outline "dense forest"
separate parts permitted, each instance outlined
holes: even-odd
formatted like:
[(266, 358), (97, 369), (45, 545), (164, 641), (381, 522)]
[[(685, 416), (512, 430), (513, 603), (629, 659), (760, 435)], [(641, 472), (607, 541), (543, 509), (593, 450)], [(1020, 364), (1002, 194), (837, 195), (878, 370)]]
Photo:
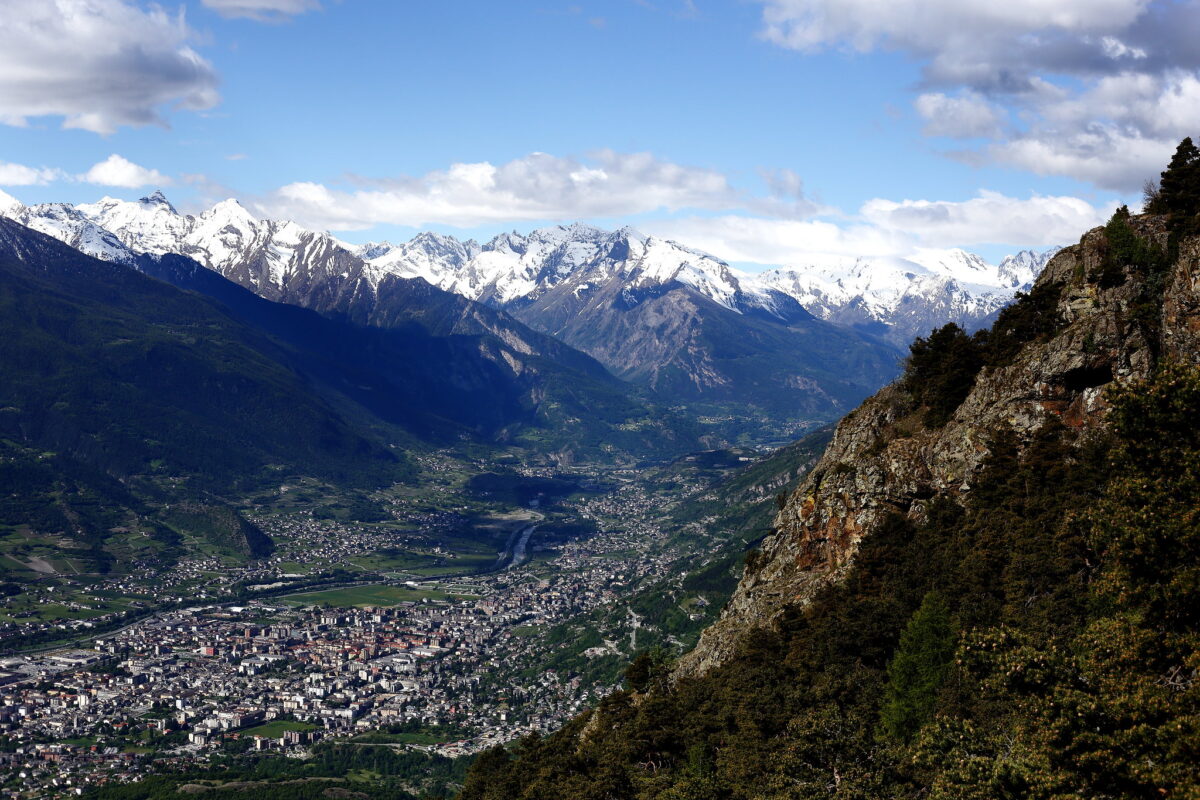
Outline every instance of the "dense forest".
[(208, 800), (241, 800), (252, 797), (256, 800), (329, 800), (414, 800), (418, 798), (442, 796), (447, 785), (460, 783), (468, 759), (449, 759), (414, 751), (395, 750), (388, 747), (357, 744), (322, 744), (315, 747), (311, 758), (300, 760), (253, 753), (221, 757), (208, 767), (199, 766), (181, 771), (149, 776), (137, 782), (102, 785), (90, 788), (86, 795), (91, 800), (162, 800), (200, 794)]
[[(744, 633), (736, 656), (698, 677), (679, 677), (664, 652), (644, 652), (626, 671), (626, 688), (547, 739), (534, 736), (480, 756), (467, 778), (461, 800), (649, 798), (680, 800), (731, 798), (1200, 798), (1200, 427), (1200, 368), (1162, 356), (1159, 332), (1167, 270), (1185, 252), (1194, 253), (1200, 197), (1200, 152), (1186, 139), (1157, 187), (1148, 187), (1148, 210), (1165, 218), (1166, 248), (1134, 234), (1127, 208), (1119, 210), (1104, 230), (1105, 252), (1095, 273), (1079, 277), (1100, 288), (1135, 282), (1123, 320), (1147, 345), (1153, 365), (1145, 379), (1112, 382), (1112, 375), (1069, 375), (1086, 386), (1106, 384), (1107, 424), (1085, 435), (1053, 421), (1031, 434), (1001, 427), (989, 433), (986, 460), (968, 492), (930, 497), (919, 515), (894, 513), (862, 539), (851, 567), (802, 606), (788, 607), (773, 625)], [(915, 343), (900, 387), (931, 429), (943, 425), (969, 394), (979, 371), (1011, 360), (1028, 342), (1047, 341), (1064, 324), (1055, 311), (1061, 287), (1043, 283), (1003, 314), (993, 330), (971, 337), (951, 325)]]

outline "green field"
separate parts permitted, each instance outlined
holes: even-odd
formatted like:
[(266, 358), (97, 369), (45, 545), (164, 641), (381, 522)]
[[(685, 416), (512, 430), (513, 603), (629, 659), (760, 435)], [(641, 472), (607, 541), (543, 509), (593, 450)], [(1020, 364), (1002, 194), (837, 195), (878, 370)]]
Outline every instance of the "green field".
[(452, 556), (418, 552), (395, 556), (379, 553), (361, 556), (352, 559), (352, 563), (365, 571), (393, 572), (432, 577), (444, 575), (460, 575), (474, 573), (488, 568), (494, 565), (497, 557), (496, 550), (489, 547), (483, 552), (457, 552)]
[(512, 636), (520, 638), (534, 636), (546, 628), (534, 625), (523, 625), (511, 628), (509, 632)]
[(274, 739), (279, 738), (287, 731), (309, 731), (316, 730), (320, 727), (311, 723), (283, 720), (275, 720), (253, 728), (246, 729), (240, 732), (242, 736), (257, 736)]
[(8, 577), (19, 574), (23, 576), (31, 576), (35, 573), (27, 567), (24, 562), (18, 561), (4, 554), (0, 554), (0, 570)]
[(377, 730), (355, 735), (351, 741), (357, 744), (373, 744), (390, 745), (405, 744), (428, 745), (449, 742), (467, 738), (472, 735), (469, 730), (451, 725), (422, 725), (411, 722), (400, 726), (394, 726), (387, 730)]
[(413, 568), (439, 562), (437, 557), (416, 552), (399, 555), (390, 555), (380, 552), (354, 557), (350, 562), (364, 570), (375, 571), (407, 571)]
[[(84, 609), (73, 609), (62, 603), (39, 603), (19, 597), (0, 609), (0, 621), (27, 621), (34, 619), (50, 622), (68, 620), (89, 619), (111, 613), (125, 611), (129, 604), (110, 601), (103, 603), (88, 601), (92, 608)], [(33, 616), (25, 616), (31, 612)]]
[(412, 733), (398, 733), (394, 734), (380, 733), (373, 733), (355, 737), (353, 741), (363, 744), (408, 744), (427, 745), (440, 744), (454, 739), (446, 735), (440, 735), (429, 733), (414, 732)]
[(435, 589), (418, 589), (378, 584), (374, 584), (292, 595), (284, 598), (287, 602), (298, 605), (318, 605), (327, 604), (334, 607), (389, 606), (408, 601), (418, 602), (424, 599), (435, 600), (455, 600), (464, 598), (469, 595), (451, 594)]
[(477, 572), (492, 566), (496, 563), (497, 556), (493, 554), (485, 556), (475, 556), (461, 557), (442, 566), (433, 566), (410, 568), (404, 571), (410, 574), (426, 577), (455, 576)]
[(441, 534), (439, 537), (445, 550), (441, 552), (434, 552), (431, 546), (423, 546), (386, 548), (373, 553), (355, 557), (351, 562), (361, 569), (369, 571), (402, 573), (429, 577), (470, 574), (492, 567), (507, 535), (484, 526), (461, 532)]
[(284, 573), (299, 574), (307, 575), (314, 571), (314, 563), (288, 562), (283, 562), (278, 565), (279, 570)]

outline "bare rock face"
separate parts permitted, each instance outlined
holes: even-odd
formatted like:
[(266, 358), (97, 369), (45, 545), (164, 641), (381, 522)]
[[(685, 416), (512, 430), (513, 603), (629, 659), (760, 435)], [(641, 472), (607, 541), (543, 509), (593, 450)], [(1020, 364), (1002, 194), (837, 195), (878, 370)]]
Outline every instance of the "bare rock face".
[(1163, 346), (1165, 355), (1176, 360), (1191, 361), (1200, 350), (1200, 239), (1191, 239), (1181, 244), (1179, 257), (1168, 283), (1164, 299), (1163, 318)]
[[(1008, 427), (1023, 441), (1055, 419), (1082, 437), (1104, 424), (1108, 410), (1105, 391), (1109, 385), (1148, 377), (1159, 356), (1200, 364), (1200, 240), (1186, 240), (1166, 276), (1161, 305), (1146, 314), (1147, 281), (1126, 267), (1123, 281), (1101, 280), (1109, 245), (1103, 229), (1095, 229), (1054, 257), (1038, 280), (1038, 286), (1056, 293), (1057, 333), (1047, 340), (1026, 343), (1008, 366), (983, 369), (973, 388), (946, 426), (929, 430), (907, 394), (896, 385), (887, 386), (842, 420), (828, 448), (807, 479), (791, 493), (774, 522), (775, 533), (764, 541), (761, 554), (754, 556), (721, 618), (704, 633), (696, 648), (681, 660), (676, 677), (698, 676), (730, 657), (745, 631), (770, 624), (788, 605), (808, 603), (823, 585), (839, 579), (855, 556), (859, 543), (891, 512), (919, 520), (933, 497), (969, 494), (996, 431)], [(1143, 216), (1130, 219), (1131, 228), (1141, 237), (1165, 247), (1167, 237), (1162, 217)]]

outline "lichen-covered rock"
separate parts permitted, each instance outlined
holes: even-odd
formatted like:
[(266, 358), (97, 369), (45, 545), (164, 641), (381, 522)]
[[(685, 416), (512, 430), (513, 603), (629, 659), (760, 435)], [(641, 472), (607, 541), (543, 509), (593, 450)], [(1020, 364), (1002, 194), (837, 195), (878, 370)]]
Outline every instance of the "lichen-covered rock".
[[(1009, 365), (982, 369), (967, 397), (944, 427), (928, 429), (910, 397), (897, 385), (886, 387), (841, 421), (830, 445), (807, 479), (790, 494), (758, 556), (750, 561), (738, 588), (718, 621), (704, 633), (696, 648), (681, 660), (676, 676), (697, 676), (730, 657), (746, 630), (769, 624), (789, 605), (808, 603), (820, 587), (839, 578), (852, 561), (861, 540), (890, 513), (898, 512), (919, 520), (932, 497), (969, 493), (996, 431), (1008, 427), (1023, 441), (1054, 419), (1083, 436), (1102, 423), (1107, 412), (1105, 389), (1110, 384), (1148, 377), (1160, 355), (1192, 363), (1200, 362), (1200, 240), (1185, 241), (1166, 275), (1161, 296), (1146, 279), (1124, 266), (1124, 280), (1102, 279), (1110, 249), (1104, 229), (1095, 229), (1051, 259), (1037, 285), (1056, 294), (1057, 333), (1025, 344)], [(1162, 217), (1141, 216), (1128, 221), (1139, 237), (1166, 248), (1166, 233)], [(1151, 317), (1146, 314), (1147, 292), (1152, 293)]]

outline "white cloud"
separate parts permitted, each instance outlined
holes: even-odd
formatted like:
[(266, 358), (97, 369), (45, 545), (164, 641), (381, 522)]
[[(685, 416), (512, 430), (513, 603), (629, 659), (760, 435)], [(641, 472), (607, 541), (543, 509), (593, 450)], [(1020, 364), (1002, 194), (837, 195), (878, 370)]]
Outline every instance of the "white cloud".
[(1137, 190), (1147, 178), (1156, 177), (1168, 162), (1178, 142), (1172, 138), (1154, 139), (1110, 125), (1096, 124), (1082, 129), (1058, 131), (1046, 129), (992, 146), (987, 152), (994, 160), (1024, 169), (1039, 175), (1067, 175), (1103, 188), (1126, 193)]
[(187, 44), (192, 36), (181, 12), (172, 16), (155, 4), (145, 9), (124, 0), (5, 0), (0, 28), (0, 123), (22, 126), (38, 116), (62, 116), (64, 128), (78, 128), (108, 135), (124, 125), (138, 126), (162, 122), (162, 108), (205, 109), (217, 104), (217, 77), (211, 66)]
[(662, 220), (639, 226), (654, 235), (675, 239), (730, 261), (774, 265), (798, 265), (835, 257), (907, 256), (922, 248), (977, 247), (987, 245), (1005, 245), (1015, 248), (1052, 246), (1076, 241), (1083, 231), (1104, 223), (1117, 202), (1096, 207), (1074, 197), (1034, 197), (1023, 200), (985, 191), (975, 198), (958, 202), (917, 200), (890, 201), (876, 198), (863, 205), (857, 218), (843, 224), (822, 220), (792, 220), (730, 215)]
[(83, 174), (74, 175), (58, 168), (34, 167), (8, 162), (0, 162), (0, 186), (25, 186), (40, 185), (60, 181), (76, 181), (106, 186), (132, 189), (150, 185), (167, 186), (173, 183), (171, 178), (156, 170), (138, 165), (117, 154), (112, 154), (105, 160), (95, 164)]
[(970, 138), (977, 137), (994, 138), (1000, 134), (1004, 116), (1003, 111), (990, 103), (986, 99), (974, 92), (968, 92), (954, 97), (941, 93), (928, 93), (918, 96), (915, 102), (916, 111), (926, 122), (924, 133), (929, 136), (940, 136), (956, 138)]
[(1119, 60), (1128, 57), (1136, 59), (1145, 59), (1148, 54), (1144, 49), (1137, 47), (1130, 47), (1116, 37), (1112, 36), (1103, 36), (1100, 41), (1106, 55), (1115, 60)]
[[(826, 49), (883, 50), (905, 54), (922, 64), (922, 90), (913, 102), (929, 136), (997, 138), (999, 143), (981, 145), (974, 153), (976, 160), (1004, 163), (1041, 174), (1063, 175), (1126, 192), (1136, 191), (1144, 179), (1159, 172), (1181, 137), (1195, 134), (1200, 125), (1200, 51), (1195, 44), (1195, 32), (1200, 26), (1200, 3), (1165, 0), (835, 0), (758, 0), (763, 6), (763, 37), (779, 45), (808, 52)], [(1005, 126), (1010, 117), (1021, 121), (1021, 126)]]
[(881, 199), (870, 200), (861, 208), (861, 215), (869, 223), (879, 229), (911, 236), (921, 245), (935, 247), (951, 247), (990, 244), (1036, 247), (1049, 246), (1077, 240), (1084, 231), (1104, 223), (1117, 204), (1115, 200), (1103, 207), (1096, 207), (1081, 199), (1067, 196), (1035, 196), (1028, 199), (1018, 199), (991, 192), (981, 192), (978, 197), (958, 202), (918, 200), (893, 201)]
[(1099, 120), (1152, 137), (1174, 137), (1177, 144), (1179, 138), (1200, 128), (1200, 78), (1195, 73), (1179, 70), (1172, 70), (1160, 75), (1153, 75), (1127, 71), (1104, 77), (1096, 81), (1086, 90), (1074, 96), (1060, 98), (1050, 97), (1039, 103), (1043, 127), (1081, 129), (1094, 125)]
[(789, 265), (802, 263), (814, 257), (831, 256), (864, 256), (893, 255), (911, 250), (909, 238), (873, 226), (857, 224), (845, 226), (822, 220), (792, 220), (732, 215), (712, 217), (688, 217), (639, 224), (640, 228), (652, 235), (672, 239), (712, 254), (727, 261), (754, 263), (766, 265)]
[[(537, 153), (497, 166), (487, 163), (458, 164), (420, 176), (385, 180), (352, 179), (358, 187), (336, 189), (314, 182), (292, 183), (247, 204), (266, 217), (295, 219), (305, 226), (343, 231), (365, 229), (380, 224), (414, 227), (445, 225), (458, 227), (550, 221), (621, 219), (642, 215), (637, 226), (654, 235), (675, 239), (732, 261), (776, 265), (797, 263), (811, 256), (906, 256), (919, 248), (1009, 245), (1015, 248), (1049, 246), (1077, 240), (1083, 231), (1103, 223), (1117, 202), (1096, 206), (1074, 197), (1035, 196), (1024, 200), (986, 191), (964, 202), (871, 199), (849, 218), (830, 208), (819, 208), (805, 197), (802, 178), (790, 170), (762, 170), (764, 193), (752, 194), (734, 187), (723, 174), (707, 169), (673, 164), (648, 155), (599, 151), (582, 160)], [(222, 187), (208, 187), (202, 176), (185, 176), (205, 197), (227, 191)]]
[(61, 170), (54, 168), (36, 168), (14, 163), (0, 162), (0, 185), (7, 186), (20, 186), (41, 185), (68, 178), (67, 174)]
[(228, 18), (244, 18), (272, 22), (319, 9), (321, 4), (315, 0), (202, 0), (203, 5)]
[(434, 224), (465, 227), (508, 221), (624, 217), (655, 210), (722, 209), (736, 206), (744, 200), (721, 173), (708, 169), (674, 164), (644, 153), (625, 154), (604, 150), (581, 159), (535, 153), (497, 166), (486, 162), (458, 164), (420, 176), (386, 180), (355, 179), (360, 188), (341, 190), (310, 182), (290, 183), (256, 204), (266, 215), (291, 217), (311, 226), (342, 230), (361, 229), (379, 223), (419, 227)]
[(863, 52), (878, 47), (915, 52), (927, 56), (969, 62), (991, 41), (1014, 38), (1036, 31), (1095, 34), (1120, 31), (1139, 17), (1149, 0), (1012, 0), (1003, 3), (992, 0), (763, 0), (764, 38), (784, 46), (809, 51), (831, 46), (848, 45)]
[(1135, 191), (1147, 177), (1156, 176), (1164, 168), (1180, 139), (1200, 131), (1200, 76), (1176, 69), (1159, 75), (1124, 72), (1094, 81), (1090, 88), (1074, 96), (1060, 99), (1052, 97), (1032, 105), (1039, 116), (1034, 124), (1009, 140), (992, 145), (987, 152), (993, 160), (1044, 175), (1068, 175), (1110, 190)]
[(162, 186), (170, 185), (172, 182), (170, 178), (156, 170), (146, 168), (131, 162), (119, 155), (113, 154), (107, 159), (94, 165), (78, 179), (86, 182), (101, 185), (133, 189), (149, 185)]

